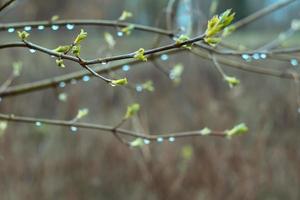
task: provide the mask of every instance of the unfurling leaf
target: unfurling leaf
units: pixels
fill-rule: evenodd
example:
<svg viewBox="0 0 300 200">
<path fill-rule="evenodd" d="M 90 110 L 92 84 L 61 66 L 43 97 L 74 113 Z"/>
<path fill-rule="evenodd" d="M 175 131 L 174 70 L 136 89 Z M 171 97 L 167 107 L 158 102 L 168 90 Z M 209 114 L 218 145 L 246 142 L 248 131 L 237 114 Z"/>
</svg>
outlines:
<svg viewBox="0 0 300 200">
<path fill-rule="evenodd" d="M 85 32 L 82 28 L 80 34 L 79 33 L 74 41 L 74 44 L 77 45 L 82 41 L 87 38 L 88 35 L 87 32 Z"/>
<path fill-rule="evenodd" d="M 70 45 L 67 45 L 63 46 L 58 46 L 56 49 L 52 50 L 58 53 L 66 53 L 70 50 L 71 46 Z"/>
<path fill-rule="evenodd" d="M 179 35 L 181 36 L 175 40 L 177 41 L 175 41 L 177 45 L 180 45 L 185 42 L 189 40 L 190 39 L 187 35 L 181 34 L 183 35 Z M 192 48 L 192 44 L 187 44 L 183 45 L 184 48 L 191 49 Z"/>
<path fill-rule="evenodd" d="M 226 130 L 225 132 L 227 137 L 230 138 L 233 136 L 235 136 L 243 134 L 247 132 L 248 131 L 248 127 L 243 123 L 240 123 L 242 124 L 239 124 L 235 126 L 230 130 Z"/>
<path fill-rule="evenodd" d="M 219 36 L 224 29 L 233 21 L 235 15 L 236 14 L 231 12 L 231 9 L 228 9 L 220 15 L 219 16 L 215 15 L 212 19 L 208 21 L 207 28 L 205 32 L 205 36 L 204 41 L 208 44 L 212 46 L 214 46 L 220 42 L 221 41 L 221 37 L 219 37 Z M 234 29 L 233 30 L 234 27 L 230 28 L 232 29 L 228 29 L 224 31 L 226 33 L 222 33 L 225 35 L 231 33 Z"/>
<path fill-rule="evenodd" d="M 22 70 L 22 62 L 14 62 L 12 66 L 13 66 L 13 74 L 15 77 L 20 76 L 20 74 Z"/>
<path fill-rule="evenodd" d="M 113 86 L 116 86 L 119 85 L 117 86 L 126 85 L 128 84 L 127 78 L 124 78 L 122 79 L 113 80 L 109 83 Z"/>
<path fill-rule="evenodd" d="M 136 138 L 136 139 L 130 142 L 130 146 L 133 147 L 141 147 L 145 144 L 143 139 L 141 138 Z"/>
<path fill-rule="evenodd" d="M 236 77 L 225 76 L 224 79 L 229 85 L 230 88 L 234 88 L 233 87 L 238 85 L 240 83 L 240 79 L 239 81 Z"/>
<path fill-rule="evenodd" d="M 79 57 L 80 55 L 81 46 L 80 45 L 76 45 L 72 47 L 72 52 L 75 56 Z"/>
<path fill-rule="evenodd" d="M 145 61 L 147 61 L 147 58 L 144 54 L 145 50 L 142 48 L 139 49 L 139 50 L 135 52 L 134 58 L 138 60 Z"/>
<path fill-rule="evenodd" d="M 87 115 L 88 115 L 89 110 L 87 108 L 83 108 L 83 109 L 78 110 L 78 112 L 76 116 L 76 119 L 80 119 L 86 116 Z"/>
<path fill-rule="evenodd" d="M 18 33 L 18 37 L 22 40 L 26 40 L 29 36 L 30 34 L 28 32 L 24 31 L 21 32 L 21 31 L 16 32 Z"/>
<path fill-rule="evenodd" d="M 121 29 L 121 32 L 125 33 L 127 36 L 130 35 L 135 26 L 132 24 L 128 25 L 128 26 Z"/>
<path fill-rule="evenodd" d="M 57 60 L 56 58 L 56 63 L 59 67 L 64 68 L 65 68 L 64 62 L 63 59 L 59 58 Z"/>
<path fill-rule="evenodd" d="M 104 36 L 105 40 L 111 50 L 115 45 L 116 43 L 113 37 L 110 33 L 106 32 L 105 31 Z"/>
<path fill-rule="evenodd" d="M 127 119 L 131 117 L 137 113 L 140 109 L 140 105 L 137 103 L 136 103 L 129 105 L 127 108 L 126 115 L 125 113 L 124 119 Z"/>
<path fill-rule="evenodd" d="M 127 11 L 123 11 L 121 15 L 118 20 L 120 21 L 124 21 L 129 18 L 133 16 L 133 14 L 131 12 Z"/>
</svg>

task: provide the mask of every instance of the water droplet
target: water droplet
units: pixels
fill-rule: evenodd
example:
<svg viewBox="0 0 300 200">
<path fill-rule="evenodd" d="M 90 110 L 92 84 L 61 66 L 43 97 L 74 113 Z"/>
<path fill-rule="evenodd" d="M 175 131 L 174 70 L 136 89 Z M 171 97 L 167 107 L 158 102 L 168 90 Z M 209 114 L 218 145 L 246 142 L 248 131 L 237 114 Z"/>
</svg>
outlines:
<svg viewBox="0 0 300 200">
<path fill-rule="evenodd" d="M 55 56 L 53 55 L 49 56 L 52 58 L 55 58 Z"/>
<path fill-rule="evenodd" d="M 29 49 L 30 53 L 35 53 L 37 51 L 34 49 Z"/>
<path fill-rule="evenodd" d="M 42 126 L 42 123 L 38 121 L 34 123 L 36 124 L 35 125 L 38 127 Z"/>
<path fill-rule="evenodd" d="M 74 28 L 75 25 L 73 24 L 66 24 L 66 28 L 69 30 L 75 29 Z"/>
<path fill-rule="evenodd" d="M 138 92 L 142 92 L 143 88 L 141 85 L 136 85 L 136 91 Z"/>
<path fill-rule="evenodd" d="M 161 60 L 164 61 L 168 60 L 169 56 L 166 54 L 162 54 L 160 57 Z"/>
<path fill-rule="evenodd" d="M 290 64 L 293 66 L 297 66 L 299 64 L 297 59 L 294 58 L 290 60 Z"/>
<path fill-rule="evenodd" d="M 122 70 L 125 71 L 125 72 L 130 70 L 130 66 L 126 64 L 127 65 L 123 65 L 122 68 Z"/>
<path fill-rule="evenodd" d="M 145 139 L 143 140 L 144 144 L 146 144 L 147 145 L 151 143 L 151 141 L 147 139 Z"/>
<path fill-rule="evenodd" d="M 242 54 L 242 56 L 241 56 L 243 60 L 248 61 L 246 62 L 250 62 L 251 61 L 251 57 L 247 54 Z"/>
<path fill-rule="evenodd" d="M 52 24 L 51 29 L 55 31 L 59 29 L 59 26 L 57 25 L 53 25 Z"/>
<path fill-rule="evenodd" d="M 78 128 L 75 126 L 70 126 L 70 130 L 73 132 L 77 132 Z"/>
<path fill-rule="evenodd" d="M 10 33 L 12 33 L 16 30 L 13 28 L 8 28 L 8 30 L 6 30 Z"/>
<path fill-rule="evenodd" d="M 88 82 L 90 80 L 90 76 L 86 75 L 82 77 L 82 79 L 84 82 Z"/>
<path fill-rule="evenodd" d="M 106 65 L 107 63 L 107 61 L 101 61 L 102 66 L 103 65 Z"/>
<path fill-rule="evenodd" d="M 169 142 L 174 142 L 175 141 L 175 137 L 172 136 L 168 138 Z"/>
<path fill-rule="evenodd" d="M 73 79 L 69 82 L 72 84 L 76 84 L 77 82 L 77 80 L 75 79 Z"/>
<path fill-rule="evenodd" d="M 39 30 L 44 30 L 45 26 L 41 25 L 40 25 L 36 28 Z"/>
<path fill-rule="evenodd" d="M 261 59 L 266 59 L 267 58 L 267 54 L 263 53 L 261 53 L 260 56 Z"/>
<path fill-rule="evenodd" d="M 260 58 L 260 57 L 259 53 L 254 53 L 252 56 L 253 59 L 255 60 L 259 60 Z"/>
<path fill-rule="evenodd" d="M 117 34 L 117 36 L 122 37 L 123 36 L 123 32 L 122 31 L 118 31 Z"/>
<path fill-rule="evenodd" d="M 156 141 L 160 143 L 163 142 L 164 138 L 163 140 L 163 137 L 159 137 L 156 139 L 158 140 Z"/>
<path fill-rule="evenodd" d="M 30 26 L 25 26 L 24 29 L 26 31 L 31 31 L 32 29 L 32 27 Z"/>
<path fill-rule="evenodd" d="M 60 88 L 64 88 L 66 85 L 66 83 L 64 82 L 60 82 L 59 85 Z"/>
</svg>

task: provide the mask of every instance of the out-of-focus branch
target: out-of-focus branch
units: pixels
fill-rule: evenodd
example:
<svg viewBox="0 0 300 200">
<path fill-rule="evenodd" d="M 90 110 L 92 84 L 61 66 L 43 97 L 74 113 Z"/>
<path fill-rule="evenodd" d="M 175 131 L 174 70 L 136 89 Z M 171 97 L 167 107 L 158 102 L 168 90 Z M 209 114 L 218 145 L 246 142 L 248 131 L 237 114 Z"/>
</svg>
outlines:
<svg viewBox="0 0 300 200">
<path fill-rule="evenodd" d="M 16 0 L 9 0 L 5 2 L 0 8 L 0 13 L 2 11 L 14 2 Z"/>
</svg>

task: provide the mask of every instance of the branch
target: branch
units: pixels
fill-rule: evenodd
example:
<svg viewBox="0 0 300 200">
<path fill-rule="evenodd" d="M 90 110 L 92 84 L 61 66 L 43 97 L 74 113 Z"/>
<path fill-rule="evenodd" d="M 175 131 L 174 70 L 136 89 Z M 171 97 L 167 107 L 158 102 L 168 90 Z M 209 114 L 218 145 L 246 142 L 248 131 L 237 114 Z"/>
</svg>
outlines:
<svg viewBox="0 0 300 200">
<path fill-rule="evenodd" d="M 9 0 L 3 4 L 0 8 L 0 13 L 2 11 L 14 2 L 16 0 Z"/>
</svg>

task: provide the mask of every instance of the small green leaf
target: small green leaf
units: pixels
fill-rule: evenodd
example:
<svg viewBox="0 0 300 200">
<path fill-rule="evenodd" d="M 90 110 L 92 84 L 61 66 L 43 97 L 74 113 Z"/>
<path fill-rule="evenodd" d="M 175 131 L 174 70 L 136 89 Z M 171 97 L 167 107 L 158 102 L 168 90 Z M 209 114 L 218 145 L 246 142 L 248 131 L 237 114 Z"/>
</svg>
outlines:
<svg viewBox="0 0 300 200">
<path fill-rule="evenodd" d="M 105 32 L 104 35 L 105 40 L 111 50 L 114 46 L 115 46 L 116 42 L 111 34 L 107 32 Z"/>
<path fill-rule="evenodd" d="M 20 74 L 22 70 L 22 62 L 14 62 L 12 66 L 13 66 L 13 75 L 17 77 L 21 75 Z"/>
<path fill-rule="evenodd" d="M 77 45 L 85 39 L 86 39 L 88 35 L 87 32 L 85 32 L 82 28 L 80 34 L 79 33 L 74 41 L 74 44 Z"/>
<path fill-rule="evenodd" d="M 59 67 L 64 68 L 65 68 L 64 62 L 63 59 L 59 58 L 57 60 L 56 58 L 56 63 Z"/>
<path fill-rule="evenodd" d="M 226 130 L 225 132 L 227 137 L 230 138 L 233 136 L 235 136 L 243 134 L 247 132 L 248 131 L 248 127 L 243 123 L 240 123 L 242 124 L 239 124 L 235 126 L 230 130 Z"/>
<path fill-rule="evenodd" d="M 126 85 L 128 84 L 127 78 L 125 78 L 121 79 L 113 80 L 110 82 L 111 86 L 116 86 L 119 85 L 117 86 Z"/>
<path fill-rule="evenodd" d="M 219 37 L 206 37 L 205 36 L 204 41 L 211 46 L 215 47 L 218 43 L 220 43 L 222 39 Z"/>
<path fill-rule="evenodd" d="M 225 75 L 224 80 L 229 84 L 230 88 L 234 88 L 233 87 L 238 85 L 240 83 L 240 79 L 239 81 L 236 77 L 226 76 Z"/>
<path fill-rule="evenodd" d="M 21 32 L 19 31 L 16 33 L 18 33 L 18 37 L 22 40 L 26 40 L 29 36 L 30 34 L 28 32 L 24 31 Z"/>
<path fill-rule="evenodd" d="M 176 84 L 180 83 L 182 74 L 184 70 L 184 68 L 182 64 L 176 64 L 171 70 L 169 75 L 170 79 L 172 79 Z"/>
<path fill-rule="evenodd" d="M 78 112 L 76 118 L 76 119 L 80 119 L 86 116 L 87 115 L 88 115 L 89 110 L 86 108 L 85 108 L 78 110 Z"/>
<path fill-rule="evenodd" d="M 145 50 L 142 48 L 139 49 L 139 50 L 135 52 L 134 58 L 138 60 L 145 61 L 147 61 L 147 58 L 144 54 Z"/>
<path fill-rule="evenodd" d="M 136 138 L 136 139 L 130 142 L 130 146 L 133 147 L 140 147 L 144 146 L 144 140 L 141 138 Z"/>
<path fill-rule="evenodd" d="M 80 56 L 81 45 L 80 47 L 80 45 L 76 45 L 72 47 L 72 54 L 73 54 L 78 57 Z"/>
<path fill-rule="evenodd" d="M 58 53 L 66 53 L 70 50 L 71 46 L 70 45 L 67 45 L 63 46 L 58 46 L 56 49 L 52 50 Z"/>
<path fill-rule="evenodd" d="M 125 33 L 127 36 L 131 34 L 132 30 L 136 27 L 132 24 L 128 25 L 128 26 L 121 29 L 121 32 Z"/>
<path fill-rule="evenodd" d="M 211 134 L 212 131 L 210 131 L 212 130 L 206 127 L 204 128 L 201 130 L 200 129 L 200 134 L 203 135 L 207 135 Z"/>
<path fill-rule="evenodd" d="M 120 17 L 119 16 L 119 21 L 125 21 L 127 19 L 132 17 L 133 15 L 131 12 L 127 11 L 123 11 Z"/>
<path fill-rule="evenodd" d="M 137 103 L 136 103 L 129 105 L 127 108 L 126 115 L 125 113 L 124 119 L 127 119 L 131 117 L 137 113 L 140 109 L 140 105 Z"/>
<path fill-rule="evenodd" d="M 236 30 L 236 27 L 233 25 L 226 27 L 223 32 L 222 35 L 222 37 L 226 37 L 230 35 L 230 34 Z"/>
<path fill-rule="evenodd" d="M 55 21 L 59 20 L 59 15 L 55 15 L 51 17 L 51 22 L 55 22 Z"/>
</svg>

